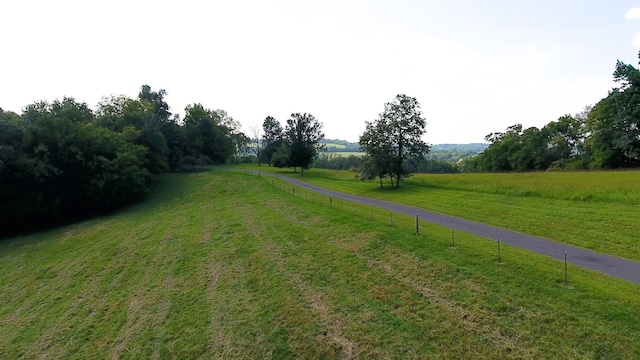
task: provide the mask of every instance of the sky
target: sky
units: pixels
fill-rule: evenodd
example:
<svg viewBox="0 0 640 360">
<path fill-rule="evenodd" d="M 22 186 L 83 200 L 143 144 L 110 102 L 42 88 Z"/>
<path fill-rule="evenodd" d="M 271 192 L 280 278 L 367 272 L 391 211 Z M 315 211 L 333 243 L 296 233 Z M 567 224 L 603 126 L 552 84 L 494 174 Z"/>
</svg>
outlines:
<svg viewBox="0 0 640 360">
<path fill-rule="evenodd" d="M 422 1 L 412 0 L 365 1 L 353 0 L 291 1 L 279 0 L 179 1 L 113 0 L 107 1 L 25 0 L 0 2 L 0 44 L 0 108 L 20 113 L 24 106 L 40 100 L 50 101 L 68 96 L 95 107 L 104 96 L 121 95 L 135 97 L 143 83 L 168 92 L 166 99 L 174 113 L 183 114 L 186 106 L 197 102 L 210 109 L 222 109 L 241 123 L 248 136 L 250 126 L 260 126 L 266 116 L 273 116 L 284 124 L 293 112 L 310 113 L 324 124 L 325 138 L 357 142 L 365 127 L 365 121 L 374 121 L 396 94 L 406 94 L 418 99 L 427 124 L 424 140 L 431 144 L 483 142 L 486 135 L 516 124 L 541 127 L 565 114 L 575 114 L 605 97 L 614 85 L 612 75 L 617 60 L 636 65 L 640 48 L 640 1 L 611 0 L 475 0 Z"/>
</svg>

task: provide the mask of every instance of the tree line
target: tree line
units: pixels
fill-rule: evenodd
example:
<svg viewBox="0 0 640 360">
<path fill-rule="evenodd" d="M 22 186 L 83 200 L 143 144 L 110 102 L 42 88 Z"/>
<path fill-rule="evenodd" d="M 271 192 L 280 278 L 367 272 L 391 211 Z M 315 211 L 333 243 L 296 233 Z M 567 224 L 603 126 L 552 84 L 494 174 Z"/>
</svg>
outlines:
<svg viewBox="0 0 640 360">
<path fill-rule="evenodd" d="M 21 114 L 0 109 L 0 233 L 54 224 L 64 220 L 103 212 L 136 201 L 150 192 L 157 174 L 169 171 L 184 171 L 200 165 L 223 163 L 237 156 L 248 138 L 240 132 L 240 124 L 222 110 L 209 110 L 198 104 L 188 105 L 183 120 L 171 113 L 165 98 L 165 90 L 153 91 L 145 84 L 136 98 L 113 96 L 103 99 L 94 110 L 70 97 L 51 102 L 40 101 L 25 106 Z"/>
<path fill-rule="evenodd" d="M 618 85 L 611 90 L 608 95 L 593 106 L 586 107 L 584 111 L 575 115 L 565 115 L 541 128 L 534 127 L 524 128 L 521 123 L 510 126 L 503 132 L 495 132 L 486 136 L 485 140 L 490 143 L 486 150 L 477 156 L 464 159 L 459 166 L 463 171 L 520 171 L 562 169 L 607 169 L 640 167 L 640 71 L 631 65 L 618 61 L 613 74 L 614 80 Z"/>
<path fill-rule="evenodd" d="M 56 223 L 63 219 L 103 212 L 135 201 L 151 191 L 156 174 L 171 171 L 183 171 L 206 165 L 239 161 L 240 156 L 252 152 L 259 163 L 280 167 L 291 167 L 302 174 L 313 165 L 356 170 L 360 180 L 378 179 L 381 187 L 387 177 L 394 188 L 415 172 L 518 171 L 557 169 L 590 169 L 640 167 L 640 70 L 618 60 L 613 76 L 617 86 L 595 105 L 576 115 L 565 115 L 541 128 L 514 125 L 484 137 L 490 145 L 479 155 L 467 157 L 454 164 L 434 157 L 426 158 L 431 147 L 422 140 L 427 124 L 417 99 L 401 94 L 386 104 L 376 120 L 365 122 L 365 130 L 357 143 L 364 154 L 359 160 L 354 156 L 343 158 L 317 157 L 324 148 L 322 123 L 311 114 L 294 112 L 284 125 L 269 115 L 260 126 L 251 127 L 252 138 L 240 131 L 240 124 L 223 110 L 210 110 L 198 104 L 187 105 L 183 119 L 170 112 L 165 90 L 154 91 L 147 85 L 142 86 L 137 97 L 115 96 L 104 98 L 94 110 L 72 98 L 50 102 L 40 101 L 25 106 L 21 114 L 0 110 L 0 233 Z"/>
<path fill-rule="evenodd" d="M 311 114 L 303 113 L 292 113 L 291 118 L 287 120 L 284 128 L 273 116 L 266 116 L 261 128 L 255 126 L 251 128 L 253 137 L 250 149 L 256 156 L 260 165 L 263 161 L 269 166 L 282 167 L 292 167 L 295 173 L 299 167 L 303 176 L 305 169 L 309 169 L 325 146 L 322 142 L 324 135 L 322 131 L 323 124 Z"/>
<path fill-rule="evenodd" d="M 456 162 L 449 160 L 432 159 L 429 153 L 426 157 L 410 157 L 405 164 L 405 169 L 412 173 L 429 173 L 433 174 L 460 173 Z M 346 154 L 337 154 L 330 152 L 323 152 L 313 161 L 313 167 L 317 168 L 335 170 L 346 170 L 358 172 L 360 168 L 361 157 L 353 155 L 346 156 Z M 454 154 L 444 156 L 456 157 L 459 156 L 457 151 Z M 478 153 L 467 153 L 465 156 Z M 254 162 L 248 159 L 249 164 Z"/>
<path fill-rule="evenodd" d="M 326 151 L 331 152 L 361 152 L 360 146 L 356 143 L 352 143 L 344 140 L 336 139 L 326 139 L 322 141 L 326 146 Z"/>
<path fill-rule="evenodd" d="M 356 171 L 358 179 L 363 180 L 379 179 L 381 187 L 383 179 L 389 178 L 393 187 L 399 187 L 401 181 L 417 171 L 456 172 L 455 168 L 450 164 L 440 161 L 426 159 L 425 155 L 429 152 L 429 146 L 422 139 L 425 132 L 426 121 L 422 116 L 419 103 L 415 98 L 402 94 L 384 105 L 384 110 L 375 121 L 365 123 L 367 128 L 360 138 L 357 147 L 345 141 L 331 139 L 331 141 L 366 153 L 361 157 L 351 156 L 345 157 L 319 153 L 327 147 L 321 130 L 322 124 L 310 114 L 293 113 L 284 128 L 274 117 L 267 116 L 260 127 L 251 127 L 252 143 L 249 148 L 256 157 L 259 164 L 264 162 L 271 166 L 300 168 L 303 175 L 304 170 L 312 166 L 323 168 Z"/>
</svg>

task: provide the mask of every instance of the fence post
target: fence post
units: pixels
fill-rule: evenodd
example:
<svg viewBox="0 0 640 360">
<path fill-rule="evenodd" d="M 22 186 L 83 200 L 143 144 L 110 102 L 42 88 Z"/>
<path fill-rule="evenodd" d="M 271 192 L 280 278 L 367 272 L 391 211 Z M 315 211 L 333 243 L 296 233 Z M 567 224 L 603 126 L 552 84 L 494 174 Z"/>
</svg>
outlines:
<svg viewBox="0 0 640 360">
<path fill-rule="evenodd" d="M 416 221 L 415 225 L 416 231 L 416 235 L 419 235 L 419 217 L 417 213 L 415 217 Z"/>
<path fill-rule="evenodd" d="M 452 243 L 452 247 L 456 248 L 455 247 L 455 235 L 454 226 L 452 223 L 451 228 Z"/>
<path fill-rule="evenodd" d="M 568 281 L 567 274 L 567 252 L 565 249 L 564 254 L 564 280 L 566 286 Z"/>
<path fill-rule="evenodd" d="M 497 237 L 498 251 L 498 262 L 501 263 L 501 258 L 500 241 L 500 237 L 498 233 Z"/>
</svg>

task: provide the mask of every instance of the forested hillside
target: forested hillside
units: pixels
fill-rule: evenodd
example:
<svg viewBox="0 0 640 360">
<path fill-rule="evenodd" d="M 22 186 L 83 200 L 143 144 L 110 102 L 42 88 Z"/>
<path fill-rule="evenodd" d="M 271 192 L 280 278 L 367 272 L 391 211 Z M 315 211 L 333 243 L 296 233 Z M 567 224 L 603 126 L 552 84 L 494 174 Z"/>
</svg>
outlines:
<svg viewBox="0 0 640 360">
<path fill-rule="evenodd" d="M 459 172 L 458 165 L 458 161 L 467 157 L 477 155 L 486 149 L 489 144 L 483 143 L 472 143 L 468 144 L 439 144 L 431 145 L 429 153 L 422 158 L 412 158 L 408 164 L 416 173 L 455 173 Z M 359 143 L 353 143 L 343 140 L 329 139 L 323 141 L 327 149 L 314 161 L 314 167 L 326 169 L 342 170 L 357 169 L 360 165 L 362 154 Z"/>
<path fill-rule="evenodd" d="M 486 143 L 470 143 L 468 144 L 436 144 L 432 145 L 429 154 L 427 154 L 426 159 L 431 160 L 445 161 L 452 162 L 456 162 L 466 157 L 478 154 L 485 150 L 489 145 Z"/>
<path fill-rule="evenodd" d="M 326 146 L 326 152 L 360 152 L 362 151 L 359 144 L 350 142 L 345 140 L 335 139 L 325 139 L 321 142 Z"/>
</svg>

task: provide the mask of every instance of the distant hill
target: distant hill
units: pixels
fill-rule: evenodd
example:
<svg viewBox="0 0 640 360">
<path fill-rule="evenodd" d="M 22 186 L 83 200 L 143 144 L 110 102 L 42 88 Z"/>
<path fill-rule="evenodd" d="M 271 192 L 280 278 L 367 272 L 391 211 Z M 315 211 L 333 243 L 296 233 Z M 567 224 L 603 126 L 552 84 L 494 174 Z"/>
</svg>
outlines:
<svg viewBox="0 0 640 360">
<path fill-rule="evenodd" d="M 324 139 L 320 142 L 326 145 L 326 152 L 361 152 L 359 144 L 337 139 Z"/>
<path fill-rule="evenodd" d="M 478 154 L 485 150 L 489 144 L 483 143 L 472 143 L 468 144 L 437 144 L 431 145 L 431 150 L 427 157 L 430 160 L 441 160 L 451 162 L 456 162 L 465 157 Z M 349 142 L 344 140 L 334 139 L 324 139 L 320 142 L 326 145 L 326 152 L 337 152 L 341 153 L 350 152 L 361 152 L 361 150 L 358 143 Z"/>
<path fill-rule="evenodd" d="M 469 144 L 435 144 L 431 146 L 431 152 L 425 157 L 429 160 L 435 160 L 451 162 L 456 162 L 466 157 L 478 154 L 482 152 L 487 148 L 489 144 L 483 143 L 471 143 Z"/>
<path fill-rule="evenodd" d="M 435 144 L 431 146 L 432 151 L 437 150 L 452 150 L 471 151 L 482 152 L 487 148 L 489 144 L 485 143 L 470 143 L 468 144 Z"/>
</svg>

